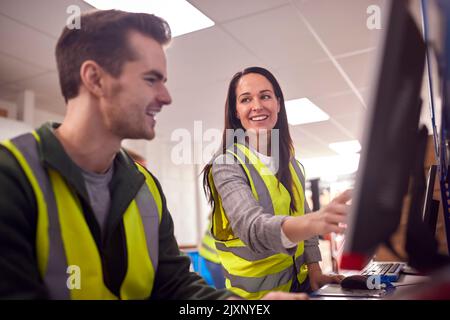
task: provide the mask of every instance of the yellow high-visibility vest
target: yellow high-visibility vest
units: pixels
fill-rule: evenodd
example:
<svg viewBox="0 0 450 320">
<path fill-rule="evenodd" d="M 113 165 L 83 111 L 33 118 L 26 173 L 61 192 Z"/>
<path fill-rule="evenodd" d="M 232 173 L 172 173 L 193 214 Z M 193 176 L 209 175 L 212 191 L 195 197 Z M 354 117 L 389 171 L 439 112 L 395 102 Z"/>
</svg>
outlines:
<svg viewBox="0 0 450 320">
<path fill-rule="evenodd" d="M 202 241 L 200 245 L 199 252 L 200 256 L 214 263 L 220 264 L 220 258 L 217 251 L 214 238 L 212 236 L 210 230 L 208 230 L 204 235 Z"/>
<path fill-rule="evenodd" d="M 39 159 L 39 148 L 40 138 L 36 131 L 1 143 L 5 147 L 14 155 L 27 177 L 36 197 L 37 211 L 36 251 L 39 272 L 48 289 L 51 298 L 56 299 L 144 299 L 150 297 L 153 287 L 158 261 L 159 226 L 162 212 L 162 199 L 154 179 L 144 168 L 137 164 L 137 168 L 145 177 L 145 182 L 133 200 L 123 214 L 123 222 L 126 236 L 127 264 L 127 271 L 120 288 L 120 296 L 115 295 L 104 285 L 101 257 L 88 225 L 85 220 L 81 205 L 77 196 L 59 173 L 51 168 L 44 168 Z"/>
<path fill-rule="evenodd" d="M 304 241 L 298 243 L 296 254 L 292 256 L 282 253 L 256 253 L 248 247 L 233 233 L 220 197 L 215 187 L 211 171 L 209 177 L 209 183 L 214 201 L 212 233 L 216 241 L 216 246 L 226 278 L 226 287 L 233 292 L 247 299 L 259 299 L 270 291 L 289 291 L 295 276 L 300 284 L 306 280 L 308 270 L 303 256 L 304 248 Z M 241 165 L 247 176 L 254 197 L 264 209 L 264 213 L 270 213 L 274 215 L 284 215 L 299 216 L 304 214 L 305 202 L 304 192 L 305 188 L 304 172 L 294 158 L 289 165 L 293 182 L 293 192 L 296 202 L 296 211 L 292 213 L 290 208 L 291 198 L 288 191 L 250 149 L 242 144 L 235 144 L 234 150 L 227 149 L 227 153 L 233 155 Z"/>
</svg>

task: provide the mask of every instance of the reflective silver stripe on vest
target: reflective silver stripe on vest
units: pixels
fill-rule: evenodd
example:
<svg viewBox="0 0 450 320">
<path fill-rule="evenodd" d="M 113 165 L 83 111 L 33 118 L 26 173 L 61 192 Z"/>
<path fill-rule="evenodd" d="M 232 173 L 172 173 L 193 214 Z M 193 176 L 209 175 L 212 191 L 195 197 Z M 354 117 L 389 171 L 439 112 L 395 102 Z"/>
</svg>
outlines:
<svg viewBox="0 0 450 320">
<path fill-rule="evenodd" d="M 216 255 L 217 254 L 216 249 L 215 242 L 214 238 L 211 233 L 208 229 L 205 235 L 202 240 L 201 247 L 206 250 Z M 211 241 L 213 246 L 211 246 L 206 240 L 205 242 L 205 237 L 207 237 L 212 240 Z"/>
<path fill-rule="evenodd" d="M 265 213 L 270 213 L 274 216 L 274 212 L 273 203 L 269 191 L 266 185 L 254 166 L 251 162 L 249 158 L 237 147 L 233 150 L 243 162 L 246 164 L 257 193 L 258 193 L 260 205 L 265 209 Z M 215 247 L 219 250 L 232 253 L 239 257 L 244 259 L 248 261 L 255 261 L 263 259 L 275 254 L 277 252 L 261 253 L 256 253 L 247 247 L 228 247 L 221 243 L 217 242 Z M 303 188 L 305 183 L 304 177 L 301 173 L 300 169 L 295 159 L 293 159 L 292 163 L 301 183 Z"/>
<path fill-rule="evenodd" d="M 146 183 L 140 188 L 140 189 L 135 199 L 140 213 L 144 229 L 148 253 L 150 257 L 153 267 L 155 275 L 158 264 L 158 249 L 159 229 L 159 220 L 158 209 L 155 200 L 153 196 L 148 188 Z"/>
<path fill-rule="evenodd" d="M 252 293 L 256 293 L 262 291 L 268 290 L 272 290 L 287 283 L 294 278 L 294 270 L 290 265 L 289 267 L 277 273 L 262 277 L 242 277 L 233 275 L 229 273 L 223 268 L 224 273 L 225 277 L 229 280 L 232 287 L 240 288 L 248 292 Z M 296 259 L 296 264 L 300 265 L 305 264 L 303 254 Z"/>
<path fill-rule="evenodd" d="M 254 166 L 244 153 L 237 147 L 233 150 L 244 163 L 250 174 L 250 178 L 252 179 L 254 186 L 258 195 L 259 200 L 258 201 L 260 205 L 264 208 L 265 213 L 269 213 L 273 215 L 275 214 L 274 212 L 273 203 L 268 189 L 262 178 Z"/>
<path fill-rule="evenodd" d="M 255 292 L 272 289 L 287 283 L 295 276 L 294 271 L 299 272 L 301 265 L 304 264 L 304 256 L 303 254 L 295 259 L 295 267 L 291 266 L 278 273 L 262 277 L 243 277 L 231 275 L 224 269 L 225 275 L 230 281 L 231 285 L 245 290 L 248 292 Z M 264 209 L 266 213 L 275 214 L 271 197 L 268 189 L 261 176 L 249 159 L 237 146 L 232 150 L 244 163 L 249 172 L 259 199 L 259 203 Z M 247 261 L 257 261 L 272 256 L 278 252 L 260 253 L 256 253 L 247 247 L 228 247 L 222 243 L 216 241 L 216 248 L 222 251 L 229 252 Z M 293 159 L 292 164 L 303 188 L 305 191 L 305 179 L 295 159 Z"/>
<path fill-rule="evenodd" d="M 305 191 L 305 176 L 303 175 L 298 163 L 295 158 L 293 160 L 292 158 L 291 164 L 292 164 L 295 171 L 299 179 L 302 186 L 304 193 Z"/>
<path fill-rule="evenodd" d="M 70 299 L 70 293 L 66 283 L 67 279 L 67 262 L 65 252 L 63 246 L 57 209 L 55 198 L 50 180 L 46 171 L 42 166 L 39 158 L 38 143 L 32 134 L 24 134 L 10 141 L 20 150 L 34 174 L 41 190 L 47 206 L 48 220 L 49 226 L 48 230 L 49 242 L 49 253 L 48 257 L 47 268 L 45 272 L 44 281 L 49 291 L 50 297 L 54 299 Z"/>
<path fill-rule="evenodd" d="M 305 192 L 305 177 L 300 168 L 298 163 L 294 157 L 291 162 L 296 173 L 298 177 L 303 188 L 303 192 Z M 310 212 L 309 207 L 307 204 L 306 198 L 305 196 L 304 203 L 304 207 L 305 213 L 309 213 Z M 314 236 L 309 239 L 312 241 L 317 241 L 318 243 L 318 236 Z M 301 264 L 296 263 L 296 266 L 295 266 L 297 270 L 300 270 Z"/>
<path fill-rule="evenodd" d="M 216 249 L 225 252 L 230 252 L 239 257 L 245 260 L 250 261 L 255 261 L 260 260 L 266 258 L 275 254 L 277 254 L 277 252 L 260 253 L 256 253 L 254 252 L 246 246 L 244 247 L 228 247 L 222 243 L 218 242 L 216 242 Z"/>
<path fill-rule="evenodd" d="M 214 255 L 217 255 L 217 252 L 207 244 L 204 242 L 202 242 L 202 249 L 211 253 Z"/>
<path fill-rule="evenodd" d="M 291 162 L 296 173 L 299 179 L 303 189 L 303 192 L 305 192 L 305 177 L 300 168 L 298 163 L 294 157 Z M 305 213 L 309 213 L 310 211 L 308 204 L 307 206 L 306 196 L 304 199 L 304 211 Z"/>
</svg>

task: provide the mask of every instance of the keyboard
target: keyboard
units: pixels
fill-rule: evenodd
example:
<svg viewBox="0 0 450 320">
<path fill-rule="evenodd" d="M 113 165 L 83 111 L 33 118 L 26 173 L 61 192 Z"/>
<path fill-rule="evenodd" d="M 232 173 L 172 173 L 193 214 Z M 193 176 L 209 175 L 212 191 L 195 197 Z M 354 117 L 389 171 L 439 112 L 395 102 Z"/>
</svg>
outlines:
<svg viewBox="0 0 450 320">
<path fill-rule="evenodd" d="M 381 262 L 371 261 L 361 272 L 362 275 L 371 276 L 375 275 L 376 276 L 381 276 L 381 283 L 392 282 L 396 282 L 399 280 L 400 274 L 406 265 L 406 263 L 398 262 Z"/>
</svg>

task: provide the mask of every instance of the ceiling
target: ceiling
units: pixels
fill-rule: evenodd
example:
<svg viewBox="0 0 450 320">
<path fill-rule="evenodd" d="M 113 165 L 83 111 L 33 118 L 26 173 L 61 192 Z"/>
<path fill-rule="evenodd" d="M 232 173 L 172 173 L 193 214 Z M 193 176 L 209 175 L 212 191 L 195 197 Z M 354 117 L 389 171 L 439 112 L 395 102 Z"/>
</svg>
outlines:
<svg viewBox="0 0 450 320">
<path fill-rule="evenodd" d="M 174 38 L 171 45 L 167 50 L 168 62 L 168 86 L 173 98 L 173 104 L 166 107 L 158 117 L 157 133 L 160 138 L 169 140 L 174 129 L 183 128 L 193 132 L 194 121 L 202 121 L 203 130 L 210 128 L 222 129 L 224 104 L 227 87 L 232 75 L 243 68 L 256 65 L 269 68 L 280 82 L 286 99 L 307 97 L 331 116 L 330 120 L 322 122 L 291 127 L 291 132 L 299 155 L 304 158 L 335 155 L 328 147 L 328 143 L 361 138 L 370 82 L 370 70 L 374 63 L 376 46 L 382 31 L 368 29 L 366 23 L 368 15 L 366 11 L 369 5 L 383 5 L 381 0 L 190 0 L 188 1 L 217 23 L 213 27 Z M 58 85 L 56 66 L 53 53 L 57 38 L 69 15 L 65 9 L 70 5 L 77 5 L 84 11 L 92 8 L 80 0 L 1 0 L 0 9 L 0 99 L 15 101 L 17 94 L 26 89 L 35 91 L 37 108 L 63 114 L 65 109 Z"/>
</svg>

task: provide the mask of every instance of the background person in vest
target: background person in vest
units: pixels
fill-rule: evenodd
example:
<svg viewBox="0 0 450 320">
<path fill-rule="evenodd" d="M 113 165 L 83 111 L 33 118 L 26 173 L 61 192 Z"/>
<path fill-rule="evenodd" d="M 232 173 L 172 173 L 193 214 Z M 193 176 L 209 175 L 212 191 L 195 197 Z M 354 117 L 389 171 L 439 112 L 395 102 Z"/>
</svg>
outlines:
<svg viewBox="0 0 450 320">
<path fill-rule="evenodd" d="M 155 135 L 155 115 L 172 101 L 166 86 L 166 60 L 163 46 L 171 40 L 170 29 L 166 22 L 154 15 L 108 10 L 81 15 L 81 29 L 64 29 L 57 43 L 56 56 L 62 93 L 67 103 L 67 112 L 62 124 L 46 124 L 34 132 L 3 142 L 0 148 L 0 298 L 106 299 L 218 299 L 231 297 L 231 293 L 224 290 L 218 291 L 208 286 L 197 274 L 189 272 L 189 259 L 181 255 L 173 233 L 173 221 L 167 209 L 165 198 L 159 183 L 145 168 L 135 162 L 120 148 L 123 138 L 152 140 Z M 281 299 L 305 299 L 304 295 L 287 295 L 272 293 L 266 298 Z"/>
<path fill-rule="evenodd" d="M 203 270 L 201 263 L 200 266 L 200 274 L 204 277 L 206 281 L 211 283 L 215 288 L 220 289 L 225 288 L 225 280 L 219 256 L 215 245 L 215 241 L 211 233 L 211 215 L 209 218 L 209 227 L 206 231 L 199 246 L 199 254 L 203 259 L 206 270 Z"/>
<path fill-rule="evenodd" d="M 342 276 L 323 275 L 318 263 L 321 259 L 317 235 L 333 232 L 342 233 L 348 208 L 346 204 L 350 199 L 350 191 L 346 191 L 321 210 L 312 214 L 303 215 L 310 212 L 305 197 L 305 181 L 303 168 L 294 158 L 295 154 L 290 136 L 282 91 L 276 79 L 268 70 L 257 67 L 250 67 L 235 75 L 230 82 L 225 109 L 225 129 L 231 129 L 232 134 L 241 129 L 246 132 L 247 137 L 234 144 L 227 140 L 230 136 L 229 132 L 224 131 L 222 148 L 212 164 L 207 165 L 204 170 L 204 186 L 210 201 L 214 207 L 212 232 L 216 240 L 216 246 L 225 271 L 226 287 L 235 293 L 249 299 L 259 299 L 269 290 L 291 291 L 295 292 L 315 290 L 327 283 L 340 282 Z M 279 136 L 278 157 L 270 155 L 272 129 L 278 129 Z"/>
</svg>

